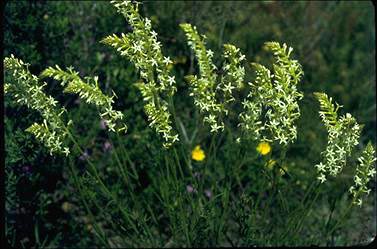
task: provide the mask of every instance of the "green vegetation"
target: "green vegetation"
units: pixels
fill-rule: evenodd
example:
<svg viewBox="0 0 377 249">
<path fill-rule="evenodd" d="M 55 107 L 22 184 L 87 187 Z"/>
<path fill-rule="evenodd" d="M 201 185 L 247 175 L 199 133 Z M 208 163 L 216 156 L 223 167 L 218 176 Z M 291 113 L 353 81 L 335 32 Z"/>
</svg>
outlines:
<svg viewBox="0 0 377 249">
<path fill-rule="evenodd" d="M 376 235 L 375 179 L 376 109 L 375 82 L 375 36 L 373 7 L 369 2 L 165 2 L 147 1 L 140 3 L 116 0 L 112 2 L 76 2 L 10 1 L 5 5 L 4 50 L 5 160 L 5 232 L 8 243 L 14 248 L 45 247 L 151 247 L 360 245 L 369 243 Z"/>
</svg>

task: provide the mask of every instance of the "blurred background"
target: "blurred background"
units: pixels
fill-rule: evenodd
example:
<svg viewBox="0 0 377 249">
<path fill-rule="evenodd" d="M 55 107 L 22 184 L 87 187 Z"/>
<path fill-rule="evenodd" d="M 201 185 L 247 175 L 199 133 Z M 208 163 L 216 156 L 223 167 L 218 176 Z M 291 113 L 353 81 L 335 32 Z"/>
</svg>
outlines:
<svg viewBox="0 0 377 249">
<path fill-rule="evenodd" d="M 285 42 L 294 49 L 293 56 L 303 65 L 304 77 L 298 87 L 305 95 L 300 105 L 302 115 L 298 123 L 298 139 L 288 152 L 291 171 L 303 178 L 302 184 L 310 183 L 315 177 L 314 164 L 318 162 L 320 153 L 325 148 L 327 135 L 318 115 L 319 106 L 312 93 L 318 91 L 325 92 L 343 106 L 340 114 L 350 113 L 365 126 L 362 134 L 360 148 L 364 147 L 369 139 L 376 145 L 376 83 L 375 60 L 375 17 L 372 2 L 342 1 L 253 1 L 249 2 L 235 1 L 144 1 L 140 6 L 142 15 L 151 19 L 153 27 L 163 45 L 163 53 L 174 61 L 173 71 L 176 76 L 178 92 L 175 97 L 176 108 L 182 120 L 187 121 L 188 130 L 196 124 L 189 121 L 194 107 L 183 76 L 197 72 L 196 62 L 183 34 L 178 25 L 185 21 L 197 26 L 199 32 L 207 36 L 207 48 L 215 52 L 214 61 L 220 68 L 223 43 L 230 43 L 240 48 L 248 61 L 271 65 L 271 55 L 262 50 L 265 41 Z M 83 76 L 99 76 L 101 87 L 106 93 L 116 92 L 115 109 L 123 111 L 129 124 L 129 133 L 125 138 L 132 158 L 136 161 L 146 150 L 153 151 L 154 132 L 147 128 L 141 95 L 133 84 L 139 80 L 133 65 L 99 41 L 108 35 L 132 31 L 124 19 L 107 1 L 8 1 L 5 6 L 4 29 L 4 57 L 12 54 L 30 64 L 30 71 L 36 75 L 49 66 L 58 65 L 62 67 L 72 66 Z M 38 114 L 13 104 L 10 98 L 5 97 L 6 189 L 6 235 L 9 242 L 18 247 L 47 246 L 87 247 L 96 245 L 90 222 L 75 195 L 72 182 L 68 175 L 66 162 L 62 158 L 50 157 L 47 151 L 37 141 L 24 131 L 32 122 L 41 120 Z M 53 96 L 68 109 L 70 117 L 74 121 L 81 144 L 85 145 L 87 156 L 98 158 L 98 168 L 106 164 L 105 156 L 111 148 L 110 140 L 102 129 L 96 109 L 87 105 L 80 105 L 80 100 L 77 96 L 62 94 L 62 88 L 57 82 L 47 80 L 46 92 Z M 351 243 L 368 239 L 376 235 L 375 181 L 370 185 L 374 190 L 360 212 L 353 213 L 344 237 Z M 341 179 L 335 179 L 332 190 L 324 198 L 330 199 L 346 191 L 349 186 L 345 186 Z M 247 64 L 245 82 L 253 80 L 253 72 Z M 314 214 L 320 216 L 329 212 L 327 205 Z M 342 178 L 351 178 L 353 173 L 345 168 Z M 153 161 L 153 152 L 145 156 L 146 164 Z M 85 165 L 79 157 L 76 164 L 84 169 Z M 240 98 L 248 94 L 246 88 Z"/>
</svg>

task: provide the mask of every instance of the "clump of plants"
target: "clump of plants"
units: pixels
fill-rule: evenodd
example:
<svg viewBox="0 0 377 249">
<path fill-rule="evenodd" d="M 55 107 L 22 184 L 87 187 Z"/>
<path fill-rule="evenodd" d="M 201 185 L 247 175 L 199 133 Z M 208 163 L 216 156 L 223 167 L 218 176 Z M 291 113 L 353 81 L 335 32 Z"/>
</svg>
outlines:
<svg viewBox="0 0 377 249">
<path fill-rule="evenodd" d="M 114 247 L 249 246 L 293 245 L 320 244 L 339 228 L 354 204 L 361 206 L 363 198 L 371 191 L 367 184 L 375 175 L 375 147 L 370 143 L 360 151 L 355 151 L 363 128 L 351 114 L 339 115 L 339 105 L 324 93 L 313 93 L 319 102 L 319 113 L 328 135 L 327 145 L 322 154 L 322 162 L 312 162 L 318 173 L 318 177 L 313 179 L 310 187 L 298 191 L 296 200 L 292 200 L 299 176 L 289 172 L 289 158 L 286 153 L 297 138 L 297 121 L 301 116 L 299 105 L 304 96 L 299 90 L 303 69 L 293 55 L 293 49 L 284 43 L 266 42 L 264 49 L 272 54 L 274 63 L 270 67 L 253 62 L 248 64 L 240 49 L 230 43 L 224 45 L 222 70 L 218 70 L 213 60 L 213 52 L 206 47 L 205 36 L 200 34 L 195 26 L 187 23 L 179 25 L 186 36 L 188 45 L 195 55 L 198 67 L 198 74 L 185 76 L 192 101 L 199 114 L 198 128 L 209 132 L 210 142 L 198 136 L 196 130 L 190 133 L 179 111 L 175 108 L 176 78 L 172 71 L 172 61 L 169 56 L 163 54 L 162 46 L 150 20 L 139 13 L 139 3 L 119 0 L 111 2 L 120 14 L 124 16 L 132 28 L 131 33 L 107 35 L 101 42 L 115 49 L 118 54 L 134 64 L 140 79 L 135 85 L 140 90 L 148 123 L 160 145 L 153 153 L 153 167 L 142 173 L 143 155 L 137 161 L 132 159 L 124 145 L 124 140 L 128 139 L 127 129 L 132 126 L 132 116 L 125 116 L 122 110 L 115 110 L 113 104 L 118 100 L 114 91 L 110 97 L 101 90 L 101 80 L 96 76 L 81 77 L 80 73 L 68 66 L 64 71 L 59 65 L 47 68 L 38 76 L 31 74 L 27 64 L 13 55 L 4 59 L 5 79 L 4 91 L 19 105 L 24 105 L 40 114 L 42 121 L 33 123 L 26 131 L 30 133 L 53 154 L 65 156 L 81 202 L 87 213 L 95 235 L 103 246 Z M 59 81 L 65 93 L 78 95 L 84 104 L 93 105 L 114 140 L 110 156 L 116 166 L 112 173 L 98 167 L 79 142 L 75 130 L 80 125 L 69 119 L 66 110 L 52 97 L 44 93 L 45 77 Z M 317 237 L 305 238 L 304 224 L 327 182 L 340 175 L 347 162 L 354 170 L 354 185 L 349 187 L 349 208 L 342 217 L 330 217 Z M 249 64 L 257 76 L 245 85 L 245 69 Z M 78 158 L 85 160 L 87 166 L 83 172 L 75 164 Z M 237 118 L 235 127 L 228 126 L 231 112 Z M 244 90 L 244 85 L 248 93 L 241 101 L 236 94 Z M 360 154 L 356 162 L 349 160 Z M 224 144 L 223 137 L 229 137 Z"/>
</svg>

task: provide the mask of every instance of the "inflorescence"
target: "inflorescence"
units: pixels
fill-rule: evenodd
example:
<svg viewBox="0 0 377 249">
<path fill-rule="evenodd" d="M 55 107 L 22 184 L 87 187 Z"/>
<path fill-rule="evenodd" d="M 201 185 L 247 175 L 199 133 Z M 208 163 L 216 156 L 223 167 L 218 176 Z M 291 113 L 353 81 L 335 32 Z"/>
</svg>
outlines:
<svg viewBox="0 0 377 249">
<path fill-rule="evenodd" d="M 79 73 L 75 71 L 71 66 L 65 71 L 61 69 L 57 64 L 55 68 L 51 67 L 44 70 L 41 75 L 43 77 L 51 77 L 56 80 L 60 81 L 62 86 L 65 87 L 64 91 L 68 93 L 73 93 L 77 94 L 84 100 L 89 104 L 93 104 L 100 109 L 100 117 L 105 120 L 107 126 L 110 131 L 117 132 L 127 132 L 127 126 L 121 121 L 124 119 L 124 115 L 119 111 L 113 110 L 112 103 L 114 102 L 113 97 L 110 97 L 104 94 L 99 87 L 98 78 L 96 75 L 94 78 L 87 77 L 85 78 L 86 82 L 80 78 Z"/>
<path fill-rule="evenodd" d="M 67 111 L 63 108 L 57 108 L 57 101 L 52 97 L 47 95 L 42 91 L 46 83 L 40 83 L 38 77 L 30 73 L 27 64 L 11 55 L 12 56 L 4 58 L 4 67 L 6 73 L 11 73 L 14 79 L 10 83 L 6 83 L 4 87 L 6 93 L 10 93 L 17 103 L 24 105 L 31 109 L 38 111 L 44 120 L 42 124 L 35 123 L 25 130 L 31 133 L 42 143 L 49 149 L 50 153 L 63 153 L 67 156 L 70 152 L 70 151 L 66 144 L 66 138 L 68 134 L 68 130 L 67 127 L 72 124 L 71 119 L 66 126 L 60 116 Z"/>
<path fill-rule="evenodd" d="M 326 173 L 332 176 L 336 176 L 343 168 L 346 164 L 347 156 L 350 156 L 354 146 L 358 145 L 358 141 L 362 128 L 357 122 L 355 118 L 349 113 L 338 118 L 337 110 L 342 106 L 337 104 L 333 105 L 331 96 L 330 98 L 324 93 L 314 93 L 320 104 L 320 116 L 328 132 L 328 140 L 326 150 L 322 153 L 324 160 L 315 166 L 319 173 L 318 179 L 322 182 L 326 182 Z"/>
<path fill-rule="evenodd" d="M 372 144 L 369 142 L 359 158 L 358 159 L 359 164 L 358 164 L 356 169 L 356 173 L 354 177 L 354 185 L 350 187 L 349 191 L 353 197 L 353 203 L 362 206 L 362 196 L 364 193 L 368 195 L 371 190 L 367 188 L 367 183 L 376 175 L 376 171 L 374 167 L 374 162 L 376 161 L 375 154 L 375 150 Z"/>
<path fill-rule="evenodd" d="M 266 42 L 265 49 L 272 52 L 275 58 L 275 63 L 273 64 L 274 74 L 266 67 L 257 63 L 251 63 L 255 69 L 257 77 L 254 83 L 249 83 L 251 90 L 248 96 L 242 103 L 244 110 L 240 115 L 241 121 L 239 125 L 251 137 L 256 140 L 271 141 L 276 140 L 281 144 L 286 145 L 294 141 L 297 137 L 297 130 L 295 124 L 300 115 L 298 100 L 302 99 L 303 94 L 297 90 L 297 86 L 303 74 L 302 68 L 298 61 L 290 58 L 291 53 L 293 49 L 285 44 L 282 46 L 276 42 Z M 268 132 L 270 136 L 262 135 L 262 131 Z M 264 113 L 265 123 L 261 121 Z"/>
<path fill-rule="evenodd" d="M 204 115 L 203 121 L 211 127 L 211 132 L 215 132 L 224 130 L 224 123 L 222 120 L 222 115 L 228 115 L 227 105 L 235 100 L 233 96 L 233 90 L 241 87 L 245 73 L 245 69 L 242 65 L 242 61 L 246 58 L 241 54 L 240 50 L 233 45 L 229 44 L 224 44 L 224 55 L 225 61 L 223 67 L 224 75 L 221 79 L 219 84 L 217 84 L 218 75 L 215 73 L 216 67 L 212 61 L 213 53 L 210 49 L 207 50 L 205 46 L 205 35 L 200 35 L 195 27 L 188 23 L 184 23 L 179 25 L 185 33 L 190 47 L 194 52 L 198 62 L 199 68 L 199 77 L 195 75 L 190 75 L 186 76 L 186 79 L 190 85 L 191 95 L 194 99 L 194 103 Z"/>
<path fill-rule="evenodd" d="M 102 42 L 115 48 L 123 56 L 127 57 L 135 66 L 140 72 L 140 76 L 145 82 L 136 85 L 140 90 L 146 103 L 144 107 L 146 113 L 151 127 L 161 134 L 164 140 L 163 147 L 169 147 L 178 140 L 178 135 L 174 130 L 171 124 L 171 115 L 169 111 L 168 103 L 163 97 L 172 97 L 176 91 L 175 81 L 175 77 L 169 74 L 169 66 L 174 62 L 168 57 L 163 56 L 161 49 L 161 44 L 157 39 L 157 33 L 152 28 L 150 19 L 141 17 L 138 11 L 138 3 L 131 3 L 131 1 L 123 1 L 118 0 L 110 2 L 116 7 L 117 11 L 125 17 L 133 29 L 133 33 L 123 34 L 120 37 L 114 34 L 109 36 L 102 40 Z"/>
</svg>

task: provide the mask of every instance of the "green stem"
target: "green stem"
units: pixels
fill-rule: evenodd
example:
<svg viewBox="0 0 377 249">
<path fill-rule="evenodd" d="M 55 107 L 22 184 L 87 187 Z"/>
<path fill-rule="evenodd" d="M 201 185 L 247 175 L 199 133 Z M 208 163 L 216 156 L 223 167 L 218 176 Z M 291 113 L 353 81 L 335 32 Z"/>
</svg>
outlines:
<svg viewBox="0 0 377 249">
<path fill-rule="evenodd" d="M 181 126 L 179 126 L 174 103 L 172 96 L 169 96 L 168 99 L 169 106 L 171 110 L 173 117 L 174 123 L 177 130 L 180 138 L 184 137 L 183 136 L 183 131 L 180 131 L 182 130 L 178 128 Z M 182 143 L 180 143 L 180 149 L 182 153 L 183 158 L 190 171 L 192 170 L 192 167 L 191 162 L 187 157 L 186 150 Z M 174 153 L 177 154 L 176 150 L 174 148 Z M 182 170 L 181 168 L 180 170 Z"/>
<path fill-rule="evenodd" d="M 116 151 L 115 147 L 114 149 L 114 153 L 117 163 L 118 169 L 120 174 L 123 178 L 124 182 L 125 182 L 126 186 L 130 186 L 131 185 L 130 180 L 126 172 L 124 171 L 123 166 L 123 165 L 120 160 L 117 152 Z"/>
<path fill-rule="evenodd" d="M 173 148 L 173 150 L 176 162 L 177 162 L 177 166 L 179 170 L 180 174 L 183 180 L 184 176 L 183 171 L 182 172 L 182 167 L 179 161 L 179 158 L 177 152 L 175 148 Z M 190 171 L 189 171 L 192 176 L 192 174 L 191 169 Z"/>
<path fill-rule="evenodd" d="M 292 229 L 292 227 L 293 227 L 297 226 L 293 224 L 299 224 L 300 222 L 304 217 L 304 215 L 299 218 L 298 212 L 304 210 L 304 214 L 306 209 L 307 211 L 307 204 L 310 203 L 305 201 L 307 201 L 307 197 L 312 194 L 312 192 L 319 190 L 318 189 L 320 185 L 319 181 L 314 189 L 316 190 L 313 190 L 313 185 L 314 187 L 315 182 L 312 182 L 311 186 L 309 188 L 305 194 L 305 195 L 302 202 L 301 203 L 300 207 L 295 211 L 294 210 L 295 216 L 290 220 L 289 220 L 287 229 L 285 233 L 282 236 L 280 240 L 283 240 L 289 233 Z M 317 191 L 316 195 L 315 200 L 320 192 Z M 310 205 L 311 205 L 315 202 L 313 200 Z M 298 221 L 296 220 L 299 219 Z"/>
<path fill-rule="evenodd" d="M 303 216 L 302 217 L 299 221 L 296 229 L 296 234 L 300 232 L 302 224 L 303 224 L 304 220 L 311 210 L 313 205 L 317 199 L 319 195 L 320 191 L 316 191 L 316 194 L 309 206 L 309 207 L 305 209 L 307 211 L 305 211 Z M 319 188 L 319 185 L 318 186 Z"/>
<path fill-rule="evenodd" d="M 139 234 L 139 232 L 127 213 L 125 211 L 123 207 L 121 207 L 119 203 L 117 198 L 109 190 L 103 182 L 99 175 L 99 174 L 94 164 L 87 158 L 85 159 L 88 163 L 92 172 L 94 173 L 94 176 L 97 181 L 100 185 L 101 188 L 103 192 L 113 200 L 116 204 L 119 210 L 122 214 L 125 219 L 126 219 L 137 234 Z M 69 137 L 82 155 L 84 152 L 71 133 L 67 128 L 65 128 L 67 133 Z"/>
<path fill-rule="evenodd" d="M 130 158 L 129 154 L 125 148 L 124 144 L 123 143 L 123 142 L 119 136 L 117 136 L 118 142 L 120 145 L 122 153 L 126 158 L 126 160 L 131 167 L 132 173 L 132 174 L 130 173 L 133 178 L 134 176 L 134 179 L 138 180 L 138 175 L 134 164 Z M 138 183 L 139 185 L 139 182 Z"/>
<path fill-rule="evenodd" d="M 80 196 L 80 200 L 83 202 L 84 206 L 87 211 L 88 215 L 89 215 L 90 219 L 94 221 L 93 226 L 94 224 L 94 228 L 99 237 L 101 241 L 104 245 L 109 246 L 105 238 L 106 237 L 104 231 L 98 225 L 95 219 L 93 214 L 90 209 L 85 197 L 82 192 L 82 186 L 79 180 L 78 179 L 77 173 L 73 166 L 71 162 L 69 164 L 71 173 L 73 177 L 74 183 L 76 186 L 78 190 Z"/>
<path fill-rule="evenodd" d="M 326 233 L 326 237 L 324 238 L 326 238 L 336 230 L 342 221 L 344 221 L 344 220 L 348 214 L 349 214 L 352 209 L 353 205 L 353 203 L 351 202 L 348 207 L 346 211 L 343 216 L 339 219 L 337 221 L 330 231 Z"/>
<path fill-rule="evenodd" d="M 213 135 L 212 133 L 211 139 L 209 151 L 209 155 L 210 153 L 212 156 L 212 152 L 215 141 L 216 133 L 214 133 Z"/>
<path fill-rule="evenodd" d="M 95 165 L 92 164 L 90 160 L 86 158 L 86 160 L 91 168 L 92 173 L 93 172 L 96 179 L 100 184 L 103 189 L 102 189 L 106 194 L 111 195 L 111 193 L 104 184 L 100 177 L 96 168 Z M 67 128 L 66 130 L 68 135 L 71 140 L 79 151 L 80 154 L 84 154 L 84 152 L 71 133 Z"/>
<path fill-rule="evenodd" d="M 114 149 L 115 159 L 116 157 L 118 167 L 121 175 L 122 175 L 123 178 L 127 187 L 128 192 L 130 195 L 133 202 L 136 202 L 136 198 L 133 192 L 133 186 L 127 173 L 127 172 L 124 171 L 123 166 L 121 162 L 117 152 L 116 153 L 116 149 Z"/>
<path fill-rule="evenodd" d="M 329 230 L 329 226 L 333 217 L 333 214 L 335 209 L 336 203 L 338 200 L 339 199 L 334 199 L 331 206 L 331 209 L 329 217 L 325 225 L 325 229 L 326 233 L 326 235 Z"/>
</svg>

